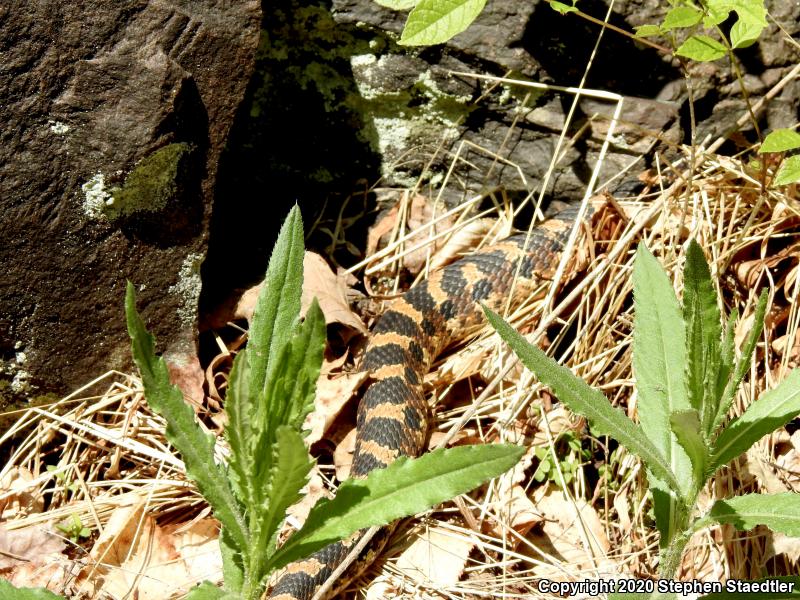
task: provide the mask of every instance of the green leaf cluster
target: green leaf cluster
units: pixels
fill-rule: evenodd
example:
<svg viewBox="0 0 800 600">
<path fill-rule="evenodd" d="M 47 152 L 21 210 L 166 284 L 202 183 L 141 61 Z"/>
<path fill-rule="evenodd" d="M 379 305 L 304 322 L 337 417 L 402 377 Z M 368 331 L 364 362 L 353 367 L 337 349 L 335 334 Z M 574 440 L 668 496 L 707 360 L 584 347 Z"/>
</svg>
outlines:
<svg viewBox="0 0 800 600">
<path fill-rule="evenodd" d="M 679 302 L 667 275 L 643 243 L 638 247 L 634 270 L 634 309 L 633 360 L 640 424 L 634 423 L 595 389 L 531 345 L 497 315 L 486 309 L 489 321 L 522 361 L 566 406 L 587 418 L 594 433 L 615 438 L 630 451 L 641 458 L 647 469 L 662 549 L 660 576 L 669 577 L 675 573 L 684 547 L 693 531 L 710 523 L 730 523 L 743 530 L 762 524 L 788 535 L 800 536 L 800 497 L 796 494 L 761 495 L 753 494 L 715 503 L 706 516 L 694 516 L 697 494 L 716 471 L 748 449 L 762 437 L 800 414 L 800 370 L 794 370 L 777 386 L 748 407 L 742 415 L 723 426 L 738 387 L 750 367 L 755 346 L 761 334 L 767 302 L 767 293 L 762 293 L 756 307 L 754 325 L 744 343 L 740 357 L 735 357 L 734 339 L 735 311 L 722 326 L 718 300 L 707 263 L 699 245 L 691 240 L 686 252 L 683 301 Z"/>
<path fill-rule="evenodd" d="M 701 62 L 717 60 L 727 55 L 730 49 L 743 48 L 753 44 L 767 26 L 765 0 L 704 0 L 697 2 L 690 0 L 682 0 L 673 3 L 660 25 L 646 24 L 636 28 L 636 34 L 639 38 L 659 35 L 672 36 L 676 30 L 698 30 L 701 26 L 706 30 L 716 31 L 724 43 L 704 33 L 694 33 L 682 42 L 675 51 L 677 55 Z M 735 13 L 736 19 L 729 32 L 729 44 L 719 26 L 728 18 L 731 13 Z"/>
<path fill-rule="evenodd" d="M 800 133 L 792 129 L 777 129 L 766 136 L 759 150 L 759 154 L 766 153 L 780 153 L 800 149 Z M 796 154 L 785 158 L 775 176 L 772 183 L 776 186 L 789 184 L 800 181 L 800 154 Z"/>
<path fill-rule="evenodd" d="M 194 481 L 222 524 L 220 543 L 223 560 L 224 590 L 205 582 L 190 592 L 191 600 L 227 598 L 253 600 L 261 596 L 271 572 L 362 529 L 386 523 L 426 509 L 449 498 L 468 491 L 511 468 L 519 459 L 524 449 L 515 446 L 495 445 L 440 450 L 418 459 L 402 459 L 362 480 L 343 483 L 335 499 L 322 501 L 312 509 L 304 526 L 278 549 L 277 535 L 289 506 L 299 500 L 313 463 L 307 452 L 302 431 L 304 420 L 312 408 L 325 342 L 325 319 L 315 299 L 303 319 L 300 315 L 303 266 L 303 227 L 299 211 L 295 206 L 281 228 L 254 313 L 247 347 L 236 356 L 230 375 L 226 404 L 228 422 L 224 434 L 230 448 L 227 466 L 218 462 L 214 437 L 203 432 L 177 386 L 170 384 L 166 363 L 155 354 L 155 343 L 136 310 L 133 284 L 127 284 L 126 312 L 134 359 L 140 371 L 147 401 L 167 422 L 166 437 L 182 455 L 188 476 Z"/>
</svg>

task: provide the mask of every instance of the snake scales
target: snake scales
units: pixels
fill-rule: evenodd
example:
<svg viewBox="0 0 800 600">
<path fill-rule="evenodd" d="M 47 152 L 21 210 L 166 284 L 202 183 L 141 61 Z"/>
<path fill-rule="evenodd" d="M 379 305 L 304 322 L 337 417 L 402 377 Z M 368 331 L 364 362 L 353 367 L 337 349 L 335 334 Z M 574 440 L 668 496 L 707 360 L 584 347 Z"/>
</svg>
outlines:
<svg viewBox="0 0 800 600">
<path fill-rule="evenodd" d="M 369 373 L 369 385 L 358 406 L 356 443 L 351 475 L 362 479 L 373 469 L 385 467 L 401 455 L 417 456 L 424 450 L 429 420 L 429 410 L 422 391 L 422 380 L 439 352 L 453 342 L 463 337 L 465 331 L 485 321 L 480 302 L 497 311 L 504 311 L 513 289 L 512 305 L 533 292 L 542 281 L 553 278 L 563 248 L 579 210 L 575 206 L 538 225 L 530 235 L 518 234 L 480 250 L 439 270 L 392 302 L 373 327 L 361 368 Z M 331 544 L 308 558 L 291 564 L 271 592 L 271 600 L 309 600 L 343 560 L 361 535 L 357 534 L 348 540 Z"/>
</svg>

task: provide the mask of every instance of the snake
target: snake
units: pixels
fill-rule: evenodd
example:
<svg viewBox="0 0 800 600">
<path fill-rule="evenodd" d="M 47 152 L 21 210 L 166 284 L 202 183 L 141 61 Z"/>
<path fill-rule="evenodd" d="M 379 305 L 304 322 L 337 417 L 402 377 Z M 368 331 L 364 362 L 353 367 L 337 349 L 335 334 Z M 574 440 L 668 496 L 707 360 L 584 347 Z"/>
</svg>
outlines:
<svg viewBox="0 0 800 600">
<path fill-rule="evenodd" d="M 482 248 L 434 272 L 430 276 L 390 302 L 372 328 L 360 368 L 369 375 L 357 411 L 355 448 L 350 476 L 364 479 L 372 470 L 386 467 L 400 456 L 418 456 L 424 451 L 430 422 L 430 410 L 423 393 L 422 383 L 435 358 L 448 346 L 462 339 L 465 333 L 482 325 L 485 319 L 481 303 L 497 313 L 512 308 L 554 276 L 563 250 L 579 212 L 579 206 L 570 206 L 539 224 L 528 233 L 515 234 L 497 243 Z M 310 600 L 344 559 L 363 533 L 358 532 L 346 540 L 330 544 L 307 558 L 288 565 L 268 597 L 274 600 Z M 367 547 L 359 562 L 362 570 L 380 549 Z M 338 590 L 347 582 L 337 583 Z"/>
</svg>

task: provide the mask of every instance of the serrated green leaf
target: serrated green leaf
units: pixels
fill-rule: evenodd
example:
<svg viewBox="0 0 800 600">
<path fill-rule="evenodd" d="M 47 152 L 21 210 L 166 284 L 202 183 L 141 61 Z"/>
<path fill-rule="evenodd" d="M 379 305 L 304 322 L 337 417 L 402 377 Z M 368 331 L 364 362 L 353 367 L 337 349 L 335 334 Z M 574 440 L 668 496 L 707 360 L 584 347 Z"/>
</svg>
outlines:
<svg viewBox="0 0 800 600">
<path fill-rule="evenodd" d="M 244 579 L 244 573 L 243 556 L 241 552 L 237 551 L 234 547 L 226 530 L 222 529 L 219 536 L 219 544 L 222 561 L 222 566 L 224 586 L 225 590 L 233 593 L 237 593 L 241 592 Z"/>
<path fill-rule="evenodd" d="M 419 0 L 375 0 L 377 4 L 398 11 L 403 11 L 408 10 L 412 8 L 417 4 Z"/>
<path fill-rule="evenodd" d="M 700 22 L 703 16 L 702 12 L 688 5 L 680 5 L 674 7 L 668 11 L 661 25 L 663 30 L 671 30 L 677 28 L 683 28 L 690 27 Z"/>
<path fill-rule="evenodd" d="M 741 416 L 733 421 L 721 432 L 716 441 L 709 464 L 711 474 L 744 452 L 763 436 L 784 425 L 800 413 L 800 370 L 795 369 L 775 388 L 767 392 L 747 408 Z"/>
<path fill-rule="evenodd" d="M 225 400 L 225 409 L 228 419 L 224 432 L 231 451 L 228 462 L 230 479 L 235 493 L 248 507 L 256 504 L 252 494 L 253 487 L 247 484 L 252 480 L 252 467 L 254 462 L 250 446 L 254 436 L 252 429 L 253 401 L 249 386 L 251 381 L 247 350 L 238 353 L 233 362 Z"/>
<path fill-rule="evenodd" d="M 464 30 L 474 21 L 484 8 L 486 0 L 420 0 L 409 15 L 399 41 L 400 45 L 431 45 L 445 42 Z"/>
<path fill-rule="evenodd" d="M 308 413 L 312 410 L 317 380 L 322 361 L 326 333 L 324 316 L 315 298 L 303 322 L 297 327 L 294 335 L 284 347 L 276 360 L 257 414 L 253 455 L 260 458 L 254 466 L 255 484 L 263 489 L 267 484 L 267 478 L 272 466 L 269 457 L 271 453 L 270 448 L 275 444 L 277 428 L 286 425 L 299 431 Z"/>
<path fill-rule="evenodd" d="M 684 274 L 683 313 L 686 330 L 686 384 L 690 406 L 703 415 L 710 415 L 703 420 L 704 424 L 710 423 L 716 413 L 719 398 L 706 398 L 707 382 L 711 380 L 716 382 L 717 374 L 712 356 L 717 356 L 720 352 L 721 326 L 716 292 L 713 285 L 709 268 L 702 250 L 695 240 L 691 240 L 687 249 Z"/>
<path fill-rule="evenodd" d="M 755 310 L 753 326 L 750 330 L 743 346 L 741 356 L 734 366 L 732 375 L 727 381 L 714 423 L 713 432 L 721 424 L 728 412 L 742 380 L 749 369 L 757 341 L 762 332 L 768 297 L 766 290 L 763 290 Z"/>
<path fill-rule="evenodd" d="M 293 333 L 299 315 L 302 289 L 304 244 L 303 239 L 303 226 L 299 208 L 294 206 L 284 222 L 273 250 L 265 278 L 257 301 L 249 331 L 247 351 L 250 365 L 250 379 L 249 388 L 254 394 L 263 389 L 265 380 L 274 367 L 274 362 Z"/>
<path fill-rule="evenodd" d="M 733 589 L 699 596 L 697 600 L 741 600 L 746 593 L 747 600 L 787 600 L 800 598 L 800 577 L 794 576 L 779 576 L 750 581 L 738 580 L 730 580 L 730 585 L 727 581 L 725 586 L 731 585 Z M 773 584 L 769 582 L 782 582 L 788 584 L 793 584 L 790 591 L 786 592 L 768 591 L 754 591 L 755 588 L 739 588 L 738 586 L 744 586 L 752 584 L 757 584 L 766 585 L 768 590 Z"/>
<path fill-rule="evenodd" d="M 637 26 L 635 29 L 635 37 L 649 37 L 659 35 L 661 35 L 662 31 L 658 25 L 650 24 L 644 24 L 646 25 Z"/>
<path fill-rule="evenodd" d="M 568 5 L 562 2 L 555 0 L 548 0 L 548 3 L 552 9 L 561 14 L 566 14 L 570 12 L 577 12 L 577 8 L 573 5 Z"/>
<path fill-rule="evenodd" d="M 709 439 L 713 439 L 714 433 L 726 418 L 733 396 L 728 399 L 725 394 L 735 364 L 735 325 L 738 318 L 738 310 L 734 307 L 728 319 L 723 337 L 714 396 L 718 398 L 716 412 L 713 418 L 713 424 L 706 429 Z"/>
<path fill-rule="evenodd" d="M 489 479 L 500 475 L 516 464 L 524 452 L 522 447 L 499 444 L 482 446 L 466 446 L 436 450 L 417 459 L 399 458 L 386 468 L 372 471 L 366 479 L 360 480 L 351 479 L 342 484 L 333 500 L 322 500 L 313 508 L 303 528 L 294 534 L 272 559 L 273 567 L 277 569 L 334 541 L 345 538 L 360 529 L 389 523 L 399 518 L 423 511 L 445 500 L 469 491 Z"/>
<path fill-rule="evenodd" d="M 670 426 L 672 431 L 691 461 L 694 479 L 694 487 L 700 487 L 705 481 L 705 474 L 708 457 L 707 445 L 703 433 L 699 413 L 694 409 L 673 412 L 670 416 Z"/>
<path fill-rule="evenodd" d="M 690 408 L 684 377 L 686 361 L 685 341 L 685 326 L 673 287 L 662 267 L 644 245 L 640 242 L 634 265 L 634 312 L 633 369 L 638 395 L 638 413 L 643 433 L 655 446 L 664 458 L 680 484 L 681 495 L 672 493 L 661 479 L 651 477 L 657 523 L 663 542 L 671 540 L 676 530 L 680 507 L 692 480 L 692 466 L 688 456 L 671 432 L 669 419 L 672 413 Z"/>
<path fill-rule="evenodd" d="M 326 335 L 326 327 L 325 318 L 315 297 L 309 307 L 304 320 L 286 348 L 283 358 L 276 367 L 275 378 L 281 385 L 272 385 L 267 391 L 267 407 L 271 425 L 275 430 L 282 425 L 287 425 L 295 430 L 300 431 L 307 415 L 313 410 L 316 384 L 322 364 Z"/>
<path fill-rule="evenodd" d="M 604 395 L 573 374 L 569 369 L 560 365 L 534 345 L 530 344 L 498 315 L 484 307 L 484 311 L 490 323 L 528 369 L 532 371 L 541 382 L 552 389 L 556 396 L 574 412 L 587 418 L 595 435 L 607 435 L 615 439 L 643 461 L 648 469 L 658 478 L 667 482 L 672 489 L 680 491 L 680 486 L 668 466 L 664 457 L 639 426 L 634 423 L 619 409 L 612 407 Z"/>
<path fill-rule="evenodd" d="M 765 525 L 773 531 L 794 537 L 800 537 L 800 494 L 790 492 L 775 494 L 749 494 L 715 502 L 708 514 L 702 518 L 695 528 L 714 522 L 722 524 L 730 524 L 743 532 L 759 525 Z"/>
<path fill-rule="evenodd" d="M 197 484 L 198 488 L 213 510 L 215 516 L 229 532 L 232 541 L 240 552 L 245 548 L 248 536 L 247 529 L 230 485 L 222 470 L 214 462 L 214 436 L 203 433 L 195 420 L 194 410 L 184 400 L 180 389 L 170 383 L 167 367 L 163 359 L 155 356 L 155 339 L 147 330 L 136 310 L 134 286 L 128 281 L 125 305 L 128 331 L 132 341 L 132 352 L 134 360 L 140 372 L 147 402 L 154 411 L 165 418 L 167 424 L 165 434 L 170 443 L 180 452 L 186 467 L 187 476 Z"/>
<path fill-rule="evenodd" d="M 773 186 L 787 185 L 788 184 L 800 181 L 800 155 L 795 155 L 785 159 L 774 179 L 772 183 Z"/>
<path fill-rule="evenodd" d="M 759 25 L 763 27 L 767 27 L 766 14 L 766 9 L 763 0 L 707 0 L 708 10 L 715 14 L 723 14 L 728 15 L 730 11 L 735 11 L 740 19 L 745 22 Z"/>
<path fill-rule="evenodd" d="M 310 459 L 302 437 L 298 431 L 282 425 L 277 431 L 275 453 L 275 467 L 266 496 L 266 502 L 259 512 L 260 531 L 258 536 L 264 539 L 263 547 L 257 548 L 259 556 L 273 552 L 279 528 L 285 518 L 286 510 L 301 498 L 300 490 L 306 483 L 314 462 Z"/>
<path fill-rule="evenodd" d="M 765 27 L 759 24 L 745 21 L 740 19 L 731 27 L 730 36 L 731 46 L 734 48 L 745 48 L 751 46 L 761 35 Z"/>
<path fill-rule="evenodd" d="M 62 596 L 57 595 L 44 588 L 17 588 L 0 576 L 0 597 L 4 600 L 65 600 Z"/>
<path fill-rule="evenodd" d="M 194 588 L 192 588 L 186 596 L 186 600 L 241 600 L 241 597 L 237 594 L 226 591 L 217 587 L 211 583 L 206 581 Z"/>
<path fill-rule="evenodd" d="M 695 241 L 691 240 L 687 249 L 684 274 L 683 315 L 686 328 L 686 368 L 685 379 L 690 405 L 699 413 L 702 426 L 701 430 L 704 437 L 711 435 L 713 421 L 716 416 L 724 387 L 719 390 L 717 384 L 722 366 L 720 314 L 717 303 L 717 295 L 713 285 L 708 264 L 700 247 Z M 729 371 L 725 371 L 726 382 Z"/>
<path fill-rule="evenodd" d="M 282 424 L 276 429 L 274 446 L 267 449 L 273 456 L 269 462 L 274 468 L 263 478 L 265 491 L 262 505 L 254 508 L 251 513 L 250 526 L 252 533 L 251 545 L 248 550 L 250 559 L 247 571 L 250 580 L 260 582 L 270 575 L 272 569 L 270 563 L 263 559 L 275 553 L 278 531 L 285 517 L 287 508 L 297 502 L 301 497 L 300 490 L 307 482 L 309 473 L 314 463 L 309 456 L 301 435 L 298 430 Z"/>
<path fill-rule="evenodd" d="M 719 42 L 705 35 L 695 35 L 690 37 L 682 43 L 676 51 L 677 55 L 701 62 L 706 62 L 720 59 L 726 55 L 726 48 Z"/>
<path fill-rule="evenodd" d="M 760 153 L 783 152 L 800 147 L 800 133 L 792 129 L 776 129 L 767 135 L 758 151 Z"/>
</svg>

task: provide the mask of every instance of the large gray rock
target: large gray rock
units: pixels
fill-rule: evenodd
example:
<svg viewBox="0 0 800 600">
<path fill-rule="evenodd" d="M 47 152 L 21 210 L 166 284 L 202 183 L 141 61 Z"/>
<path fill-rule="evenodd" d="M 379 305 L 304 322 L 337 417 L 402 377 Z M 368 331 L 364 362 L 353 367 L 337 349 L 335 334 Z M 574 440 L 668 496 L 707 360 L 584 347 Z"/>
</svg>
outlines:
<svg viewBox="0 0 800 600">
<path fill-rule="evenodd" d="M 21 393 L 30 385 L 59 392 L 85 382 L 108 369 L 131 364 L 122 308 L 126 278 L 136 283 L 143 316 L 163 342 L 171 342 L 173 351 L 193 357 L 200 276 L 219 158 L 249 78 L 259 40 L 260 4 L 257 0 L 152 2 L 133 0 L 86 0 L 70 2 L 32 2 L 13 0 L 0 6 L 0 136 L 0 347 L 4 384 Z"/>
</svg>

